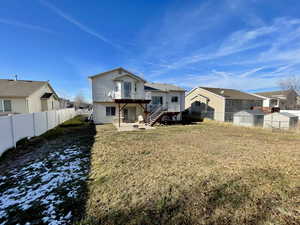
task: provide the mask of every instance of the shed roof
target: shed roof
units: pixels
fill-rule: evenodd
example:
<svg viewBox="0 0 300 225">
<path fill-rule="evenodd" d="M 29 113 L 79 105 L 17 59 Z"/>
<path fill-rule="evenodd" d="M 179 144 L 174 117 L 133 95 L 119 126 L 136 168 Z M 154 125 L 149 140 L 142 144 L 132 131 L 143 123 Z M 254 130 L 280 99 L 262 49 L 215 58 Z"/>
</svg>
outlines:
<svg viewBox="0 0 300 225">
<path fill-rule="evenodd" d="M 275 115 L 279 115 L 277 114 L 282 115 L 286 117 L 291 118 L 297 117 L 299 116 L 286 112 L 275 112 L 271 114 L 268 114 L 268 116 Z"/>
<path fill-rule="evenodd" d="M 240 111 L 234 114 L 238 114 L 237 115 L 242 113 L 245 112 L 249 114 L 256 115 L 266 115 L 266 113 L 260 110 L 244 110 Z"/>
<path fill-rule="evenodd" d="M 262 98 L 237 90 L 233 89 L 220 88 L 204 87 L 199 87 L 206 90 L 223 97 L 227 99 L 231 99 L 246 100 L 262 100 Z"/>
<path fill-rule="evenodd" d="M 145 85 L 144 85 L 146 92 L 147 90 L 152 91 L 176 91 L 185 92 L 185 89 L 182 88 L 171 84 L 157 83 L 145 83 Z"/>
<path fill-rule="evenodd" d="M 41 81 L 19 80 L 5 79 L 0 79 L 0 96 L 7 97 L 27 97 L 29 96 L 46 84 L 49 82 Z"/>
</svg>

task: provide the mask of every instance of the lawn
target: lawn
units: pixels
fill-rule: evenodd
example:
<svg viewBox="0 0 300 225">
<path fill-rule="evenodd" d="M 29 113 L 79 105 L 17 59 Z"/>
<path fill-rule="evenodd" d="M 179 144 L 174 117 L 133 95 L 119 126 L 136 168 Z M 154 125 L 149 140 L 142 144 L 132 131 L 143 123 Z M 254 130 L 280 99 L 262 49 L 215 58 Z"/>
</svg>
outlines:
<svg viewBox="0 0 300 225">
<path fill-rule="evenodd" d="M 282 133 L 259 129 L 236 127 L 229 124 L 207 121 L 197 125 L 157 127 L 153 130 L 126 132 L 119 132 L 111 125 L 103 125 L 95 126 L 86 122 L 79 116 L 44 134 L 21 144 L 14 150 L 10 150 L 0 158 L 0 224 L 88 224 L 92 225 L 99 224 L 123 225 L 128 224 L 214 224 L 218 225 L 227 224 L 237 225 L 244 224 L 263 224 L 267 225 L 292 224 L 300 224 L 300 150 L 300 135 L 295 133 Z"/>
<path fill-rule="evenodd" d="M 227 124 L 207 121 L 198 125 L 158 127 L 157 129 L 138 132 L 118 132 L 110 125 L 97 126 L 97 132 L 91 152 L 91 167 L 88 182 L 88 197 L 86 201 L 85 215 L 79 224 L 228 224 L 236 225 L 243 224 L 300 224 L 300 150 L 300 134 L 286 133 L 274 133 L 266 130 L 237 127 Z"/>
</svg>

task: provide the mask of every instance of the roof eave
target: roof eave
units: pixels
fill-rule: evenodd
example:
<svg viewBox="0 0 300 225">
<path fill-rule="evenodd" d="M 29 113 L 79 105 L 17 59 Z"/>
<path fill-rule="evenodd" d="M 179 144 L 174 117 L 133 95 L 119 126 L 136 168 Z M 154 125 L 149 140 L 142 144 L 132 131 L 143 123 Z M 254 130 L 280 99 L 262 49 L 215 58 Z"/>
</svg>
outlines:
<svg viewBox="0 0 300 225">
<path fill-rule="evenodd" d="M 88 76 L 89 79 L 93 79 L 99 76 L 101 76 L 115 71 L 122 70 L 127 73 L 137 77 L 137 78 L 141 80 L 145 83 L 147 83 L 145 82 L 147 81 L 142 78 L 127 70 L 121 67 L 120 67 L 107 71 L 94 75 L 90 76 Z"/>
</svg>

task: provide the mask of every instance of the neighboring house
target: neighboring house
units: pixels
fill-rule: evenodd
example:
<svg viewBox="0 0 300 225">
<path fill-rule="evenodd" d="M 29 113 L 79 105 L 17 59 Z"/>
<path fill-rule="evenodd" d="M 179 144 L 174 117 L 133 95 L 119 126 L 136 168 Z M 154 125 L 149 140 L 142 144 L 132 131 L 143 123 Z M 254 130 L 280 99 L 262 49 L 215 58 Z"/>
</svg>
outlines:
<svg viewBox="0 0 300 225">
<path fill-rule="evenodd" d="M 262 99 L 256 96 L 243 92 L 233 89 L 218 88 L 204 87 L 198 87 L 193 89 L 188 93 L 186 94 L 185 101 L 185 108 L 189 113 L 191 115 L 199 115 L 202 117 L 206 117 L 220 121 L 233 121 L 233 113 L 243 110 L 248 110 L 258 106 L 262 106 Z"/>
<path fill-rule="evenodd" d="M 75 107 L 75 109 L 85 109 L 89 110 L 92 109 L 92 105 L 88 103 L 80 102 L 82 103 L 74 103 Z"/>
<path fill-rule="evenodd" d="M 40 81 L 18 80 L 4 79 L 0 79 L 0 114 L 21 113 L 30 113 L 51 110 L 55 109 L 59 109 L 59 98 L 51 86 L 48 82 Z"/>
<path fill-rule="evenodd" d="M 59 107 L 60 109 L 71 108 L 72 107 L 71 103 L 69 99 L 59 98 Z"/>
<path fill-rule="evenodd" d="M 154 121 L 159 119 L 164 115 L 168 115 L 168 113 L 173 113 L 172 115 L 180 114 L 184 108 L 184 90 L 172 85 L 148 83 L 142 78 L 122 68 L 118 68 L 89 77 L 92 81 L 93 113 L 93 118 L 95 123 L 99 123 L 128 122 L 136 122 L 139 116 L 143 116 L 144 120 L 149 122 L 151 126 Z M 150 117 L 153 121 L 148 121 Z"/>
<path fill-rule="evenodd" d="M 293 90 L 285 90 L 281 91 L 265 92 L 256 93 L 253 95 L 263 98 L 263 107 L 275 108 L 286 109 L 284 110 L 291 109 L 295 109 L 299 108 L 299 97 L 297 93 Z"/>
</svg>

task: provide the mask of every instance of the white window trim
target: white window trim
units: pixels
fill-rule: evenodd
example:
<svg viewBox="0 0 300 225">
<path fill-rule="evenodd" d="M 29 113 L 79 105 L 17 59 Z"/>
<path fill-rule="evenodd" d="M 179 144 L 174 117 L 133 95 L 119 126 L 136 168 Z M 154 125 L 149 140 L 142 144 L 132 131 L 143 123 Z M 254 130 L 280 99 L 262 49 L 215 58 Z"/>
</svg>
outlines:
<svg viewBox="0 0 300 225">
<path fill-rule="evenodd" d="M 0 108 L 0 112 L 4 112 L 5 111 L 4 108 L 4 100 L 2 99 L 0 99 L 0 103 L 1 107 Z"/>
<path fill-rule="evenodd" d="M 113 106 L 106 106 L 105 111 L 105 115 L 108 117 L 112 117 L 116 116 L 116 108 L 117 107 Z M 112 115 L 111 111 L 112 113 L 111 108 L 114 108 L 115 108 L 115 114 L 114 112 L 115 115 Z M 110 109 L 109 113 L 110 111 L 109 115 L 107 115 L 106 111 L 107 113 L 107 108 L 110 108 Z"/>
</svg>

